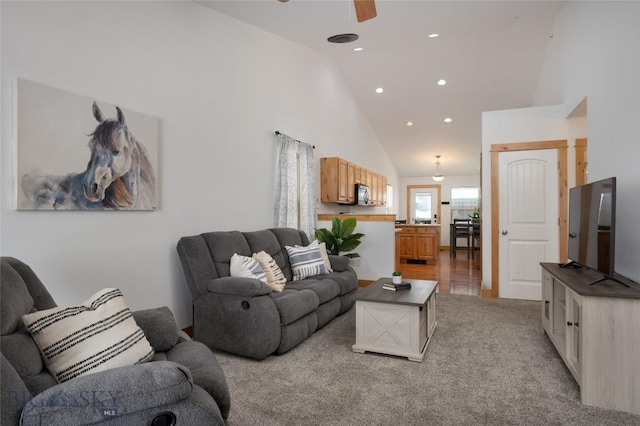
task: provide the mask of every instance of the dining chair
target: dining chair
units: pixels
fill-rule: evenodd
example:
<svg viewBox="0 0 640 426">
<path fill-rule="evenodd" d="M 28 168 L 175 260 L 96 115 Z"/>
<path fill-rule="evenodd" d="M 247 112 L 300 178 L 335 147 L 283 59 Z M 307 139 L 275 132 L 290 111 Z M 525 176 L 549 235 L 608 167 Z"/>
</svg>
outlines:
<svg viewBox="0 0 640 426">
<path fill-rule="evenodd" d="M 457 249 L 458 248 L 457 241 L 458 239 L 463 238 L 466 240 L 466 247 L 464 247 L 467 251 L 468 259 L 471 255 L 471 248 L 472 250 L 471 241 L 472 236 L 471 223 L 468 219 L 454 219 L 453 226 L 453 234 L 452 243 L 453 245 L 451 249 L 454 258 L 456 257 Z"/>
<path fill-rule="evenodd" d="M 479 219 L 471 219 L 471 228 L 472 232 L 471 239 L 471 254 L 473 259 L 475 257 L 475 253 L 476 243 L 478 248 L 480 249 L 480 242 L 481 232 L 480 223 Z"/>
</svg>

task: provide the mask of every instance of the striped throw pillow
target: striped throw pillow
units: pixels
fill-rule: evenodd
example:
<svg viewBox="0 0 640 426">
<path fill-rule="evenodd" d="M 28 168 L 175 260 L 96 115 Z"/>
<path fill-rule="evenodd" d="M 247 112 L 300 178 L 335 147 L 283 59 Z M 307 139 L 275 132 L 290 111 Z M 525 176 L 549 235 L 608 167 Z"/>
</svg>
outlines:
<svg viewBox="0 0 640 426">
<path fill-rule="evenodd" d="M 273 291 L 282 292 L 286 283 L 286 279 L 282 271 L 273 258 L 268 253 L 262 251 L 252 255 L 252 257 L 258 262 L 265 272 L 267 280 L 267 284 Z"/>
<path fill-rule="evenodd" d="M 230 276 L 235 277 L 254 278 L 267 283 L 266 273 L 257 260 L 250 257 L 234 254 L 230 261 Z"/>
<path fill-rule="evenodd" d="M 120 290 L 114 288 L 102 289 L 79 306 L 59 307 L 27 314 L 22 317 L 23 321 L 39 348 L 48 369 L 59 383 L 84 375 L 113 368 L 131 365 L 148 361 L 153 358 L 154 352 L 143 332 L 138 326 L 125 303 L 123 295 Z"/>
<path fill-rule="evenodd" d="M 332 272 L 333 272 L 326 248 L 326 244 L 327 243 L 323 242 L 318 244 L 318 245 L 320 249 L 321 255 L 323 259 L 327 273 Z"/>
<path fill-rule="evenodd" d="M 327 272 L 317 240 L 305 247 L 301 246 L 285 246 L 288 253 L 293 275 L 293 281 L 300 280 L 308 277 L 326 274 Z"/>
</svg>

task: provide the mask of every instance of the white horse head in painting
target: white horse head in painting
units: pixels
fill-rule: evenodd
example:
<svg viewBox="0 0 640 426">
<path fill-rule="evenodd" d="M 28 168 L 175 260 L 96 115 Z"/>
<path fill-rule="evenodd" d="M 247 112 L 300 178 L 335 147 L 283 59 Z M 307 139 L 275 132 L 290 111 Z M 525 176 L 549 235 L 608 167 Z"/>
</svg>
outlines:
<svg viewBox="0 0 640 426">
<path fill-rule="evenodd" d="M 133 208 L 139 209 L 155 207 L 155 177 L 144 146 L 136 140 L 132 133 L 128 129 L 124 115 L 120 108 L 116 107 L 117 117 L 105 119 L 98 105 L 94 101 L 93 106 L 93 115 L 99 123 L 91 136 L 89 147 L 91 151 L 91 156 L 82 181 L 82 189 L 87 200 L 91 202 L 102 202 L 106 208 L 122 209 Z"/>
</svg>

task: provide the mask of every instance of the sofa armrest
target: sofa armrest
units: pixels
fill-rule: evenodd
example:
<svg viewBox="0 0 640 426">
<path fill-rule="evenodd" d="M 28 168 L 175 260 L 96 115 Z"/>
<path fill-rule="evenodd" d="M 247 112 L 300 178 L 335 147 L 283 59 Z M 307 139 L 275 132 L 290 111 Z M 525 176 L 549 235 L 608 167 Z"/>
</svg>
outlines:
<svg viewBox="0 0 640 426">
<path fill-rule="evenodd" d="M 207 346 L 200 342 L 195 341 L 191 341 L 177 345 L 171 350 L 167 352 L 167 360 L 175 362 L 188 368 L 192 375 L 193 383 L 206 391 L 214 398 L 224 419 L 228 418 L 231 404 L 229 390 L 224 373 L 214 354 Z"/>
<path fill-rule="evenodd" d="M 138 325 L 142 330 L 155 352 L 164 352 L 175 346 L 178 341 L 178 328 L 173 314 L 167 306 L 158 308 L 143 310 L 132 312 L 133 317 Z"/>
<path fill-rule="evenodd" d="M 271 290 L 269 286 L 260 280 L 250 278 L 230 277 L 222 277 L 211 280 L 207 288 L 212 293 L 235 295 L 245 297 L 252 297 L 270 294 Z"/>
<path fill-rule="evenodd" d="M 349 260 L 350 260 L 347 256 L 333 255 L 328 255 L 331 264 L 331 268 L 336 272 L 343 272 L 347 270 L 349 264 Z"/>
<path fill-rule="evenodd" d="M 174 362 L 158 361 L 107 370 L 79 377 L 52 387 L 38 394 L 23 407 L 21 425 L 52 425 L 91 424 L 117 418 L 123 419 L 140 411 L 157 408 L 159 412 L 163 411 L 163 406 L 181 401 L 189 397 L 193 388 L 192 376 L 188 369 Z"/>
</svg>

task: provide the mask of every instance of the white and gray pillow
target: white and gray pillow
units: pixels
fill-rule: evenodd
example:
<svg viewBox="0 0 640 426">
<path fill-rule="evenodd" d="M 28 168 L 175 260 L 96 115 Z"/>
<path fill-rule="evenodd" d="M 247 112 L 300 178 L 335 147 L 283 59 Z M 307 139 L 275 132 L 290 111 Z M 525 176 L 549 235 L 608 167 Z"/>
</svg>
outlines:
<svg viewBox="0 0 640 426">
<path fill-rule="evenodd" d="M 322 275 L 327 273 L 326 267 L 317 240 L 306 246 L 284 246 L 288 253 L 293 275 L 293 281 L 300 280 L 313 276 Z"/>
<path fill-rule="evenodd" d="M 39 348 L 48 369 L 59 383 L 84 375 L 113 368 L 127 366 L 148 361 L 153 358 L 154 352 L 143 332 L 138 326 L 125 302 L 121 291 L 113 287 L 99 291 L 81 305 L 66 307 L 59 307 L 27 314 L 21 317 Z"/>
<path fill-rule="evenodd" d="M 267 283 L 267 279 L 265 271 L 257 260 L 251 257 L 239 255 L 234 253 L 230 261 L 230 276 L 235 277 L 254 278 Z"/>
</svg>

